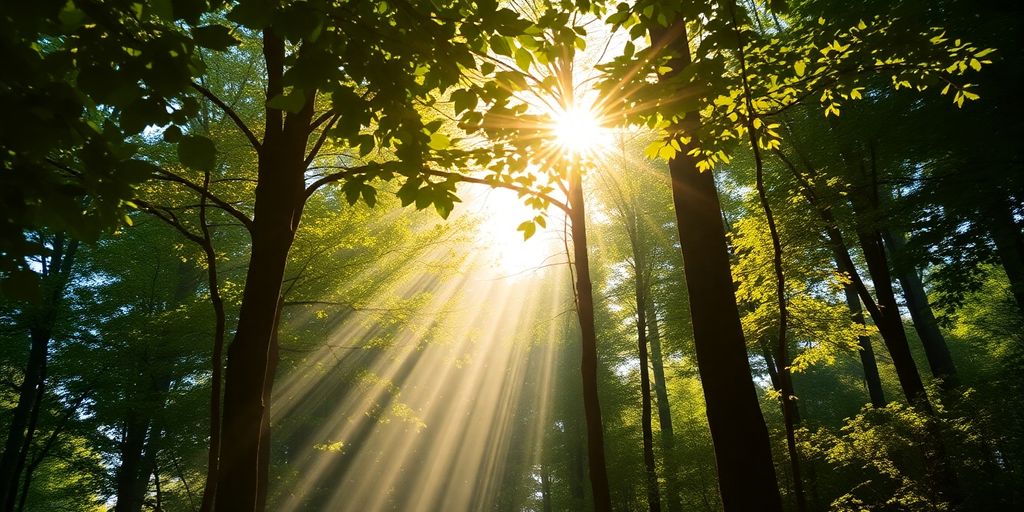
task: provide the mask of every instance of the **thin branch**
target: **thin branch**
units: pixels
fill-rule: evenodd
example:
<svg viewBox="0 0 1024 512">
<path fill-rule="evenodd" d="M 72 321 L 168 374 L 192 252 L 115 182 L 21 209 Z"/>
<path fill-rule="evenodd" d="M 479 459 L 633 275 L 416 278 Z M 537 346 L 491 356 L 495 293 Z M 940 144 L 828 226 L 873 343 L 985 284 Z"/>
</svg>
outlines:
<svg viewBox="0 0 1024 512">
<path fill-rule="evenodd" d="M 158 176 L 158 178 L 182 184 L 210 200 L 215 205 L 239 220 L 250 232 L 253 230 L 253 222 L 249 217 L 239 210 L 235 208 L 229 203 L 214 195 L 209 190 L 178 175 L 161 168 L 159 171 L 163 177 Z"/>
<path fill-rule="evenodd" d="M 205 87 L 193 81 L 191 86 L 220 108 L 231 119 L 247 138 L 255 150 L 260 151 L 263 145 L 260 142 L 249 128 L 233 109 Z"/>
<path fill-rule="evenodd" d="M 304 162 L 304 166 L 308 167 L 316 157 L 327 138 L 329 132 L 333 126 L 338 120 L 342 114 L 334 114 L 323 128 L 317 140 Z M 319 121 L 312 124 L 315 126 L 319 125 Z"/>
</svg>

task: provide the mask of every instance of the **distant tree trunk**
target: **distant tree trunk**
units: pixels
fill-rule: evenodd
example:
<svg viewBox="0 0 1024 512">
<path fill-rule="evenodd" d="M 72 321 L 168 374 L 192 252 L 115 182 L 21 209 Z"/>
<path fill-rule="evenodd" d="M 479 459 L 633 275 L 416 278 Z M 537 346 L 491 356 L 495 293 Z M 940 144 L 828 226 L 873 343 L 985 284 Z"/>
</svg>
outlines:
<svg viewBox="0 0 1024 512">
<path fill-rule="evenodd" d="M 298 226 L 305 200 L 304 165 L 305 152 L 315 99 L 310 97 L 301 111 L 285 118 L 280 110 L 268 108 L 263 141 L 258 155 L 258 180 L 255 195 L 251 253 L 235 336 L 228 349 L 228 362 L 224 388 L 221 457 L 215 503 L 216 510 L 254 511 L 262 503 L 260 483 L 267 481 L 266 457 L 261 457 L 261 443 L 269 441 L 266 426 L 272 380 L 271 346 L 276 325 L 280 292 L 288 255 Z M 284 41 L 269 28 L 264 30 L 263 45 L 268 77 L 267 100 L 284 91 L 283 74 L 285 51 Z"/>
<path fill-rule="evenodd" d="M 216 254 L 210 228 L 207 221 L 207 207 L 206 196 L 200 198 L 200 209 L 199 218 L 202 235 L 202 245 L 207 265 L 207 278 L 210 300 L 215 315 L 213 343 L 211 357 L 211 382 L 209 416 L 209 432 L 210 438 L 207 455 L 207 472 L 199 512 L 212 512 L 219 474 L 221 435 L 221 408 L 223 376 L 223 354 L 225 337 L 226 317 L 224 303 L 220 293 Z M 210 183 L 210 172 L 205 172 L 204 177 L 204 190 L 208 190 Z"/>
<path fill-rule="evenodd" d="M 121 462 L 116 472 L 116 499 L 115 512 L 138 512 L 142 509 L 146 485 L 150 473 L 143 470 L 143 455 L 150 424 L 149 418 L 141 414 L 137 409 L 133 407 L 126 421 L 124 433 L 120 444 L 119 457 Z M 141 486 L 140 481 L 144 482 Z"/>
<path fill-rule="evenodd" d="M 0 504 L 6 512 L 13 511 L 17 503 L 18 484 L 26 463 L 32 438 L 34 434 L 45 389 L 49 344 L 75 260 L 78 244 L 77 240 L 68 240 L 62 233 L 53 238 L 50 255 L 44 259 L 40 277 L 43 299 L 40 305 L 26 307 L 25 319 L 29 327 L 30 346 L 24 377 L 19 388 L 19 394 L 0 461 Z"/>
<path fill-rule="evenodd" d="M 878 307 L 881 311 L 881 324 L 876 321 L 885 341 L 902 387 L 910 403 L 930 417 L 934 417 L 934 412 L 911 354 L 893 291 L 882 238 L 879 232 L 861 229 L 858 234 L 878 300 Z M 929 446 L 924 449 L 929 471 L 947 499 L 955 505 L 961 501 L 959 486 L 955 473 L 949 463 L 941 436 L 934 419 L 929 419 L 928 428 L 930 439 Z"/>
<path fill-rule="evenodd" d="M 652 414 L 652 401 L 649 371 L 647 310 L 649 301 L 648 294 L 650 287 L 650 274 L 648 266 L 648 252 L 641 238 L 639 230 L 638 208 L 634 201 L 632 205 L 625 204 L 627 199 L 623 198 L 621 212 L 630 242 L 633 264 L 637 338 L 641 392 L 641 420 L 643 455 L 646 478 L 646 491 L 649 510 L 653 512 L 660 512 L 661 508 L 657 471 L 653 445 Z"/>
<path fill-rule="evenodd" d="M 877 408 L 885 407 L 886 402 L 870 337 L 866 336 L 859 336 L 859 348 L 858 352 L 861 360 L 866 385 L 872 405 Z M 845 298 L 853 321 L 859 325 L 866 325 L 860 301 L 855 286 L 848 282 L 844 287 Z M 836 264 L 840 267 L 843 265 Z M 837 262 L 839 257 L 837 254 Z"/>
<path fill-rule="evenodd" d="M 1024 238 L 1021 233 L 1021 228 L 1013 218 L 1013 212 L 1007 200 L 995 200 L 990 208 L 991 236 L 995 244 L 998 256 L 1010 283 L 1011 291 L 1023 316 L 1024 314 Z"/>
<path fill-rule="evenodd" d="M 577 434 L 581 433 L 577 427 L 572 429 L 567 429 L 568 439 L 567 447 L 569 450 L 568 485 L 574 510 L 584 510 L 586 499 L 584 483 L 585 473 L 585 448 L 582 442 L 583 436 Z"/>
<path fill-rule="evenodd" d="M 20 465 L 21 453 L 26 437 L 26 431 L 37 395 L 42 392 L 43 380 L 45 373 L 48 346 L 50 335 L 34 329 L 30 337 L 31 341 L 28 361 L 25 374 L 19 390 L 18 401 L 13 413 L 0 466 L 0 490 L 4 499 L 0 504 L 9 511 L 7 504 L 13 502 L 17 491 L 17 484 L 20 478 L 20 473 L 17 469 Z"/>
<path fill-rule="evenodd" d="M 696 358 L 705 397 L 708 422 L 713 442 L 723 506 L 726 512 L 757 510 L 768 512 L 782 509 L 771 451 L 769 435 L 761 412 L 747 357 L 746 347 L 736 302 L 720 205 L 712 173 L 698 171 L 696 158 L 687 154 L 689 147 L 684 147 L 669 163 L 674 205 L 689 296 L 696 299 L 690 303 Z M 677 22 L 663 33 L 652 31 L 651 40 L 672 47 L 677 55 L 670 66 L 677 73 L 691 64 L 686 26 L 681 22 Z M 685 133 L 696 133 L 700 116 L 688 112 L 680 128 Z"/>
<path fill-rule="evenodd" d="M 546 464 L 542 463 L 540 469 L 542 502 L 543 512 L 552 512 L 551 493 L 551 488 L 549 470 Z"/>
<path fill-rule="evenodd" d="M 676 464 L 673 427 L 672 422 L 670 404 L 668 399 L 663 357 L 657 313 L 653 300 L 648 300 L 647 305 L 648 309 L 647 320 L 651 349 L 652 366 L 659 419 L 660 437 L 666 481 L 666 503 L 668 512 L 681 512 L 680 489 Z"/>
<path fill-rule="evenodd" d="M 637 275 L 635 284 L 637 315 L 637 338 L 639 358 L 639 366 L 641 386 L 641 422 L 643 442 L 643 454 L 646 476 L 646 486 L 648 506 L 651 512 L 660 512 L 661 508 L 657 473 L 653 445 L 652 414 L 652 405 L 647 338 L 646 304 L 644 270 L 641 261 L 636 259 L 636 247 L 634 243 L 634 261 Z"/>
<path fill-rule="evenodd" d="M 916 270 L 913 266 L 900 261 L 898 256 L 904 252 L 905 242 L 903 234 L 890 229 L 881 231 L 881 235 L 890 252 L 894 270 L 899 281 L 916 330 L 923 345 L 928 363 L 933 376 L 940 380 L 943 387 L 948 390 L 958 386 L 957 371 L 944 337 L 939 328 L 938 323 L 929 304 L 923 284 Z"/>
<path fill-rule="evenodd" d="M 884 247 L 881 236 L 878 231 L 859 229 L 858 237 L 877 296 L 880 316 L 875 322 L 885 341 L 902 387 L 909 401 L 913 404 L 922 408 L 930 413 L 932 409 L 911 353 L 893 289 Z"/>
<path fill-rule="evenodd" d="M 17 507 L 18 512 L 24 511 L 27 503 L 27 499 L 35 471 L 52 449 L 58 437 L 63 431 L 71 417 L 77 413 L 79 408 L 82 403 L 92 392 L 87 390 L 85 393 L 81 394 L 77 400 L 72 403 L 59 422 L 54 428 L 47 439 L 43 444 L 34 454 L 31 460 L 25 469 L 25 475 L 23 479 Z"/>
<path fill-rule="evenodd" d="M 581 361 L 582 385 L 585 423 L 587 435 L 587 450 L 589 473 L 594 503 L 594 511 L 599 512 L 610 512 L 611 508 L 610 490 L 607 475 L 603 436 L 603 427 L 599 402 L 597 372 L 598 360 L 593 298 L 585 222 L 585 209 L 580 170 L 575 166 L 570 170 L 569 189 L 569 198 L 572 242 L 574 255 L 574 267 L 576 271 L 576 304 L 581 333 L 582 356 Z"/>
</svg>

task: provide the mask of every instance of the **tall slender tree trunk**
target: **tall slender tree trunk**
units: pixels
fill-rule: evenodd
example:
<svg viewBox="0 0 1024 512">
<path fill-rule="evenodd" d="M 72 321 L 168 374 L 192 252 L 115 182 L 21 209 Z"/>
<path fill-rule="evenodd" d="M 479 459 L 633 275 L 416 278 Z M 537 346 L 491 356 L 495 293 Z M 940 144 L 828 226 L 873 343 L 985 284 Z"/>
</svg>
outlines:
<svg viewBox="0 0 1024 512">
<path fill-rule="evenodd" d="M 215 320 L 213 342 L 211 357 L 211 383 L 209 413 L 209 443 L 207 455 L 207 472 L 199 512 L 212 512 L 219 474 L 221 435 L 221 421 L 223 370 L 224 363 L 223 356 L 225 338 L 226 318 L 224 303 L 220 293 L 216 253 L 210 228 L 207 221 L 207 199 L 204 195 L 200 199 L 199 221 L 202 234 L 202 246 L 206 261 L 207 278 L 210 301 L 214 312 Z M 210 183 L 210 172 L 205 172 L 204 177 L 204 190 L 208 190 Z"/>
<path fill-rule="evenodd" d="M 265 132 L 258 158 L 258 180 L 255 195 L 251 253 L 235 336 L 229 347 L 225 384 L 220 465 L 215 504 L 217 510 L 258 511 L 265 491 L 259 484 L 267 481 L 266 457 L 261 457 L 261 444 L 269 443 L 269 432 L 266 425 L 272 387 L 272 351 L 281 287 L 289 251 L 297 229 L 305 199 L 304 185 L 305 151 L 313 109 L 314 98 L 309 96 L 303 109 L 285 120 L 281 110 L 268 108 Z M 270 29 L 264 29 L 263 43 L 268 75 L 267 100 L 283 92 L 284 41 Z"/>
<path fill-rule="evenodd" d="M 576 296 L 577 310 L 581 333 L 581 362 L 582 384 L 585 423 L 587 435 L 587 448 L 589 475 L 596 512 L 610 512 L 611 508 L 610 490 L 607 475 L 603 436 L 603 427 L 599 402 L 597 373 L 598 359 L 593 297 L 589 263 L 585 218 L 586 218 L 580 170 L 575 166 L 570 170 L 569 187 L 569 200 L 574 260 L 574 267 L 576 271 Z"/>
<path fill-rule="evenodd" d="M 905 239 L 902 233 L 890 229 L 879 231 L 891 255 L 892 267 L 904 293 L 905 300 L 916 330 L 922 343 L 931 372 L 947 390 L 954 388 L 958 384 L 957 371 L 945 339 L 939 328 L 938 324 L 930 305 L 921 279 L 913 266 L 899 260 L 899 255 L 903 253 L 905 248 Z"/>
<path fill-rule="evenodd" d="M 651 349 L 652 370 L 657 403 L 661 445 L 666 483 L 666 504 L 668 512 L 681 512 L 682 508 L 675 454 L 673 429 L 670 404 L 668 399 L 663 357 L 657 311 L 653 300 L 647 300 L 648 309 L 647 320 Z"/>
<path fill-rule="evenodd" d="M 552 512 L 551 492 L 550 471 L 546 463 L 542 463 L 540 468 L 541 488 L 542 508 L 543 512 Z"/>
<path fill-rule="evenodd" d="M 990 234 L 995 244 L 998 257 L 1010 282 L 1011 291 L 1023 316 L 1024 314 L 1024 237 L 1021 232 L 1021 228 L 1014 219 L 1012 210 L 1007 200 L 1002 199 L 994 202 L 990 208 Z"/>
<path fill-rule="evenodd" d="M 865 382 L 872 405 L 877 408 L 885 407 L 886 403 L 878 369 L 870 337 L 860 335 L 858 339 L 859 347 L 858 353 L 861 360 Z M 866 325 L 860 301 L 855 287 L 852 283 L 848 283 L 843 286 L 847 305 L 854 322 L 861 326 Z"/>
<path fill-rule="evenodd" d="M 142 508 L 146 485 L 142 485 L 142 492 L 138 492 L 140 479 L 148 482 L 148 472 L 143 478 L 143 455 L 146 443 L 147 433 L 150 427 L 150 419 L 143 415 L 134 407 L 126 421 L 125 428 L 119 451 L 120 464 L 116 473 L 116 501 L 115 512 L 139 512 Z"/>
<path fill-rule="evenodd" d="M 22 482 L 21 491 L 18 498 L 17 512 L 24 512 L 27 503 L 27 499 L 35 471 L 46 457 L 47 457 L 55 444 L 58 437 L 63 431 L 71 417 L 77 413 L 79 408 L 86 398 L 91 394 L 91 390 L 80 395 L 78 399 L 72 403 L 59 422 L 53 429 L 48 438 L 38 450 L 34 452 L 32 459 L 25 469 L 25 475 Z"/>
<path fill-rule="evenodd" d="M 48 345 L 50 338 L 48 334 L 44 336 L 42 332 L 33 330 L 30 336 L 31 343 L 26 370 L 19 392 L 19 398 L 13 414 L 0 464 L 0 491 L 3 499 L 0 503 L 7 511 L 6 504 L 14 500 L 20 475 L 16 469 L 19 465 L 20 456 L 26 437 L 26 431 L 37 394 L 42 392 L 43 378 L 45 373 Z"/>
<path fill-rule="evenodd" d="M 684 147 L 669 163 L 673 199 L 689 296 L 695 299 L 690 303 L 696 358 L 705 397 L 707 416 L 714 447 L 723 506 L 727 512 L 757 510 L 768 512 L 782 510 L 767 428 L 761 413 L 747 357 L 746 347 L 736 302 L 720 205 L 712 173 L 699 171 L 694 157 L 687 154 L 689 147 Z M 652 40 L 674 49 L 677 55 L 670 67 L 674 70 L 683 70 L 692 63 L 685 23 L 678 22 L 663 33 L 651 33 Z M 685 133 L 695 133 L 700 116 L 693 112 L 687 114 L 680 129 Z"/>
<path fill-rule="evenodd" d="M 42 305 L 25 307 L 26 322 L 29 326 L 30 347 L 24 377 L 19 388 L 19 394 L 0 460 L 0 504 L 4 511 L 12 511 L 16 507 L 20 476 L 26 465 L 31 441 L 34 436 L 45 388 L 49 344 L 75 260 L 78 244 L 77 240 L 68 240 L 62 233 L 53 238 L 50 255 L 44 261 L 41 278 L 43 296 Z"/>
<path fill-rule="evenodd" d="M 932 409 L 911 353 L 893 289 L 881 235 L 876 231 L 860 229 L 858 233 L 858 237 L 878 300 L 879 318 L 874 320 L 885 341 L 899 380 L 908 400 L 913 404 L 922 408 L 930 413 Z"/>
<path fill-rule="evenodd" d="M 648 505 L 650 512 L 660 512 L 661 508 L 659 488 L 653 444 L 652 415 L 652 404 L 647 337 L 646 305 L 647 301 L 645 293 L 646 284 L 643 256 L 638 254 L 638 243 L 633 243 L 635 274 L 635 288 L 637 315 L 637 337 L 639 360 L 639 367 L 641 386 L 641 421 L 643 444 L 643 455 L 646 477 L 646 488 Z"/>
<path fill-rule="evenodd" d="M 858 235 L 868 268 L 878 297 L 878 308 L 882 314 L 876 323 L 881 331 L 901 384 L 909 402 L 928 416 L 929 446 L 924 448 L 926 462 L 929 467 L 929 471 L 945 497 L 955 505 L 962 501 L 956 475 L 949 463 L 942 438 L 934 419 L 934 409 L 931 404 L 911 354 L 893 290 L 881 234 L 877 230 L 872 231 L 860 229 Z"/>
</svg>

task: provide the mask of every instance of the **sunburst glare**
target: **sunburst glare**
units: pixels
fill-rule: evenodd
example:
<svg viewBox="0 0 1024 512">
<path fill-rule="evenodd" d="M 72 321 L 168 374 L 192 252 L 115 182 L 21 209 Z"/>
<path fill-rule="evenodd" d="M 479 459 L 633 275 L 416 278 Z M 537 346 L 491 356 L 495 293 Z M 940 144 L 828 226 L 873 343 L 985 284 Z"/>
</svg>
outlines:
<svg viewBox="0 0 1024 512">
<path fill-rule="evenodd" d="M 558 145 L 564 150 L 572 155 L 580 155 L 584 156 L 602 153 L 611 141 L 610 131 L 603 125 L 600 114 L 591 106 L 577 104 L 555 113 L 553 130 Z"/>
</svg>

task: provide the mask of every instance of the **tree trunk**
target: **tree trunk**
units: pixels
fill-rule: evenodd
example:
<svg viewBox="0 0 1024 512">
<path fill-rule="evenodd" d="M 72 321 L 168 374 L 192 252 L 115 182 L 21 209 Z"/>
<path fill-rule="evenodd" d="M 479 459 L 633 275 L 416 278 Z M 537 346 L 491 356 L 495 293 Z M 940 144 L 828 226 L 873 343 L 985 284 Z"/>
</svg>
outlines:
<svg viewBox="0 0 1024 512">
<path fill-rule="evenodd" d="M 670 405 L 668 400 L 663 358 L 657 312 L 653 300 L 648 300 L 647 304 L 648 310 L 647 320 L 651 349 L 652 370 L 659 417 L 660 437 L 666 481 L 666 503 L 668 512 L 682 512 L 682 507 L 679 493 L 680 489 L 675 461 L 674 434 L 673 430 Z"/>
<path fill-rule="evenodd" d="M 82 403 L 91 393 L 91 391 L 86 391 L 74 402 L 65 413 L 58 424 L 53 429 L 48 438 L 38 450 L 34 454 L 31 461 L 25 469 L 25 475 L 23 480 L 17 508 L 18 512 L 24 512 L 27 503 L 27 499 L 35 471 L 52 449 L 55 444 L 58 437 L 63 431 L 71 417 L 77 413 L 79 408 Z"/>
<path fill-rule="evenodd" d="M 576 294 L 577 310 L 581 333 L 581 366 L 584 413 L 587 436 L 587 450 L 589 474 L 596 512 L 611 512 L 611 503 L 603 439 L 603 428 L 598 393 L 598 382 L 597 378 L 598 360 L 593 298 L 585 222 L 585 210 L 580 171 L 575 165 L 570 171 L 569 192 L 571 227 L 576 275 Z"/>
<path fill-rule="evenodd" d="M 991 226 L 990 233 L 995 245 L 998 256 L 1010 283 L 1011 292 L 1023 316 L 1024 314 L 1024 238 L 1021 233 L 1021 228 L 1014 219 L 1012 210 L 1007 201 L 1005 199 L 995 201 L 991 208 Z"/>
<path fill-rule="evenodd" d="M 880 232 L 891 254 L 892 266 L 903 290 L 907 306 L 922 344 L 933 376 L 939 380 L 944 389 L 949 390 L 957 386 L 957 371 L 944 337 L 939 328 L 938 323 L 929 304 L 923 284 L 916 270 L 913 266 L 899 260 L 898 256 L 904 251 L 905 243 L 904 234 L 891 230 L 884 230 Z"/>
<path fill-rule="evenodd" d="M 646 284 L 644 277 L 643 255 L 638 255 L 637 242 L 633 243 L 635 275 L 635 287 L 637 315 L 637 333 L 641 390 L 641 420 L 643 443 L 643 455 L 646 477 L 646 487 L 648 504 L 650 512 L 660 512 L 661 506 L 653 444 L 652 417 L 652 405 L 647 342 L 646 300 L 645 293 Z"/>
<path fill-rule="evenodd" d="M 543 512 L 552 512 L 551 493 L 550 477 L 547 465 L 542 463 L 540 468 L 541 488 L 542 508 Z"/>
<path fill-rule="evenodd" d="M 279 359 L 279 342 L 278 333 L 280 325 L 281 307 L 284 299 L 279 299 L 277 314 L 268 355 L 268 364 L 267 377 L 265 381 L 263 396 L 264 403 L 270 403 L 273 383 Z M 259 458 L 261 467 L 269 469 L 271 458 L 271 450 L 270 435 L 271 431 L 270 414 L 266 413 L 262 417 L 260 448 Z M 269 485 L 269 471 L 260 472 L 259 493 L 257 500 L 257 510 L 265 510 Z"/>
<path fill-rule="evenodd" d="M 226 322 L 225 307 L 220 293 L 216 254 L 210 228 L 207 222 L 207 209 L 206 196 L 200 198 L 199 220 L 202 233 L 202 245 L 207 265 L 207 278 L 211 304 L 215 318 L 213 344 L 211 356 L 211 383 L 209 413 L 209 432 L 210 437 L 207 455 L 207 472 L 199 512 L 212 512 L 219 474 L 221 435 L 221 408 L 223 376 L 223 356 Z M 209 188 L 210 172 L 204 174 L 204 190 Z"/>
<path fill-rule="evenodd" d="M 24 377 L 19 390 L 19 394 L 0 461 L 0 504 L 6 512 L 12 511 L 16 507 L 19 480 L 26 463 L 30 445 L 35 429 L 44 393 L 49 344 L 74 263 L 78 245 L 77 239 L 68 241 L 63 234 L 54 237 L 50 254 L 42 268 L 41 283 L 44 295 L 42 304 L 37 307 L 26 306 L 26 314 L 29 326 L 30 348 Z"/>
<path fill-rule="evenodd" d="M 272 387 L 271 348 L 274 337 L 281 287 L 288 255 L 298 225 L 305 199 L 304 185 L 305 151 L 314 99 L 311 93 L 302 111 L 284 120 L 282 111 L 268 108 L 265 133 L 258 159 L 258 180 L 255 195 L 251 253 L 235 337 L 228 349 L 227 368 L 224 386 L 222 437 L 219 477 L 214 508 L 221 511 L 258 511 L 265 491 L 259 484 L 267 481 L 266 457 L 261 457 L 261 443 L 270 442 L 266 424 Z M 267 28 L 264 32 L 264 55 L 268 69 L 267 100 L 283 91 L 284 41 Z"/>
<path fill-rule="evenodd" d="M 143 479 L 143 455 L 150 423 L 149 418 L 139 416 L 138 411 L 132 411 L 127 420 L 119 454 L 121 463 L 118 467 L 116 475 L 116 501 L 115 512 L 139 512 L 142 508 L 145 492 L 145 485 L 140 486 L 139 482 Z M 144 479 L 148 484 L 149 473 L 146 472 Z"/>
<path fill-rule="evenodd" d="M 712 173 L 699 171 L 694 157 L 687 154 L 691 147 L 685 147 L 669 162 L 674 206 L 681 245 L 687 289 L 692 300 L 690 306 L 697 364 L 704 392 L 709 426 L 713 441 L 723 506 L 727 512 L 756 510 L 777 512 L 782 508 L 772 457 L 768 432 L 761 412 L 747 357 L 746 347 L 736 302 L 720 205 Z M 652 33 L 652 40 L 672 44 L 678 56 L 670 67 L 679 71 L 691 64 L 686 27 L 680 22 L 663 34 Z M 686 133 L 695 133 L 699 121 L 696 113 L 688 113 L 681 128 Z"/>
<path fill-rule="evenodd" d="M 932 409 L 927 397 L 924 386 L 911 353 L 893 289 L 881 235 L 876 231 L 860 229 L 858 235 L 878 301 L 879 316 L 875 322 L 886 344 L 899 380 L 906 396 L 910 403 L 930 413 Z"/>
<path fill-rule="evenodd" d="M 860 335 L 858 351 L 862 364 L 865 382 L 872 405 L 877 408 L 885 407 L 886 402 L 870 337 Z M 860 325 L 866 325 L 859 297 L 853 283 L 844 284 L 844 292 L 847 304 L 854 322 Z"/>
</svg>

